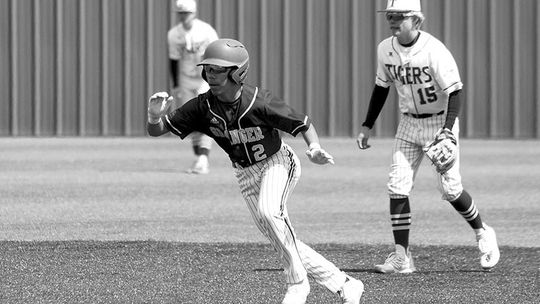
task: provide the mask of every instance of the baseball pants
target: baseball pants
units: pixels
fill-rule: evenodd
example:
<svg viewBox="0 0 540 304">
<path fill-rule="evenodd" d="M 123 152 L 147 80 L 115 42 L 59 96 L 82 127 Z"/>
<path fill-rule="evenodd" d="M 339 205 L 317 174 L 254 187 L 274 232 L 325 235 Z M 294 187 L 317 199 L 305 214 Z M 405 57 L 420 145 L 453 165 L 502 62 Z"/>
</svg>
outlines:
<svg viewBox="0 0 540 304">
<path fill-rule="evenodd" d="M 390 198 L 396 199 L 408 197 L 413 187 L 415 178 L 421 163 L 424 156 L 423 148 L 427 142 L 433 140 L 436 133 L 444 125 L 446 116 L 442 115 L 425 118 L 415 118 L 401 114 L 400 122 L 397 130 L 392 153 L 392 162 L 390 170 L 388 185 L 388 190 Z M 458 149 L 458 156 L 455 165 L 446 173 L 442 175 L 437 173 L 435 169 L 432 170 L 437 181 L 437 187 L 442 196 L 442 200 L 453 201 L 459 197 L 463 190 L 459 168 L 459 146 Z M 452 131 L 459 143 L 459 121 L 457 117 Z"/>
<path fill-rule="evenodd" d="M 247 168 L 234 168 L 239 183 L 241 192 L 257 227 L 269 240 L 274 248 L 278 253 L 284 266 L 284 271 L 287 283 L 298 283 L 310 276 L 317 282 L 335 293 L 343 286 L 346 276 L 337 267 L 307 245 L 297 239 L 287 212 L 287 199 L 292 192 L 301 174 L 300 161 L 292 149 L 283 143 L 281 149 L 270 157 Z"/>
</svg>

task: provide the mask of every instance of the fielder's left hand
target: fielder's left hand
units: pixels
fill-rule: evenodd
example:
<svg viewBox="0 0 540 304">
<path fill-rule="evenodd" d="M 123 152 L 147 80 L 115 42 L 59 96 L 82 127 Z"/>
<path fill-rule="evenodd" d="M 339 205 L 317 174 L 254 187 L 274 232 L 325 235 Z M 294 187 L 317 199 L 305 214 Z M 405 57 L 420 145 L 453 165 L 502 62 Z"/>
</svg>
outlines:
<svg viewBox="0 0 540 304">
<path fill-rule="evenodd" d="M 309 148 L 306 152 L 306 154 L 310 160 L 314 163 L 321 165 L 322 165 L 330 163 L 330 164 L 334 164 L 334 161 L 332 156 L 327 152 L 321 148 L 319 144 L 310 144 Z"/>
</svg>

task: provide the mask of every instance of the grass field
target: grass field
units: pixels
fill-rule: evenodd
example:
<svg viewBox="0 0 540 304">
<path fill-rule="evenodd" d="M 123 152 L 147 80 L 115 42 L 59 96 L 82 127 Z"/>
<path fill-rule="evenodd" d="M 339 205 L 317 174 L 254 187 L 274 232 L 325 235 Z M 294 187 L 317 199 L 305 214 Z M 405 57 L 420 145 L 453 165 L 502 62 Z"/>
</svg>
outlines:
<svg viewBox="0 0 540 304">
<path fill-rule="evenodd" d="M 280 264 L 274 252 L 255 227 L 239 193 L 229 162 L 223 152 L 216 149 L 211 156 L 211 175 L 194 176 L 181 173 L 192 161 L 190 144 L 171 137 L 156 138 L 0 138 L 0 303 L 279 303 L 284 291 Z M 367 288 L 361 303 L 540 303 L 540 206 L 538 199 L 540 192 L 540 142 L 509 140 L 463 140 L 461 167 L 465 187 L 473 196 L 485 221 L 496 229 L 502 254 L 501 263 L 491 272 L 480 272 L 474 236 L 465 221 L 437 193 L 428 163 L 424 163 L 411 198 L 413 217 L 411 244 L 418 274 L 384 276 L 371 272 L 372 265 L 383 261 L 392 248 L 386 183 L 392 140 L 373 138 L 371 149 L 359 152 L 353 139 L 322 139 L 322 144 L 336 158 L 336 165 L 323 167 L 311 164 L 303 154 L 305 148 L 301 140 L 286 138 L 300 156 L 303 167 L 302 177 L 289 202 L 289 212 L 299 238 L 312 246 L 352 276 L 362 279 Z M 340 303 L 337 297 L 314 283 L 307 303 Z"/>
</svg>

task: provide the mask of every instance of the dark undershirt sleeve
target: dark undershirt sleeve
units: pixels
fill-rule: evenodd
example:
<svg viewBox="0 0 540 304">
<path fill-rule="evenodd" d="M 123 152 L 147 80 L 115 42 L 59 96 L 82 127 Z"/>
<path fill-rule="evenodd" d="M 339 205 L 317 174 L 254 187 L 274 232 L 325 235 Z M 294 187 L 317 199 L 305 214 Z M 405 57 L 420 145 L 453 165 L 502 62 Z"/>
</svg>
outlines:
<svg viewBox="0 0 540 304">
<path fill-rule="evenodd" d="M 373 126 L 383 107 L 389 93 L 390 87 L 385 88 L 381 86 L 375 85 L 371 96 L 367 114 L 366 115 L 366 119 L 362 125 L 371 129 Z"/>
<path fill-rule="evenodd" d="M 173 87 L 174 88 L 178 86 L 178 74 L 179 60 L 177 60 L 169 59 L 169 69 L 171 77 L 171 79 Z"/>
<path fill-rule="evenodd" d="M 461 100 L 459 96 L 460 91 L 462 90 L 458 90 L 451 93 L 450 93 L 449 97 L 447 113 L 446 120 L 444 125 L 444 129 L 445 128 L 452 130 L 454 124 L 457 116 L 458 116 L 461 106 Z"/>
</svg>

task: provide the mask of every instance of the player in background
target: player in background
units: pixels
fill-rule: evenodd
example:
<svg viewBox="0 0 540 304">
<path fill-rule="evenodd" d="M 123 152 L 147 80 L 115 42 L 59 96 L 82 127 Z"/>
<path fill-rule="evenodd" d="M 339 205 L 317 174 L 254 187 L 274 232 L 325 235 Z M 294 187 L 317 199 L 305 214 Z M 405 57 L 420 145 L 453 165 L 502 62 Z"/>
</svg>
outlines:
<svg viewBox="0 0 540 304">
<path fill-rule="evenodd" d="M 202 76 L 210 85 L 210 91 L 197 96 L 165 116 L 170 98 L 166 92 L 155 93 L 149 100 L 147 131 L 152 136 L 159 136 L 171 131 L 182 139 L 194 131 L 202 132 L 213 138 L 216 142 L 229 156 L 243 197 L 256 225 L 277 252 L 284 266 L 287 289 L 282 304 L 304 304 L 310 291 L 308 276 L 342 298 L 343 303 L 358 304 L 364 289 L 362 282 L 349 276 L 301 241 L 297 239 L 287 211 L 287 201 L 301 174 L 300 160 L 290 146 L 283 142 L 279 130 L 295 136 L 301 133 L 308 147 L 306 154 L 311 161 L 317 164 L 333 163 L 333 157 L 321 148 L 316 130 L 309 117 L 296 111 L 270 92 L 244 83 L 249 65 L 249 56 L 245 47 L 238 41 L 231 39 L 219 39 L 208 46 L 200 64 L 203 68 Z"/>
<path fill-rule="evenodd" d="M 367 149 L 371 130 L 384 104 L 389 92 L 389 88 L 393 83 L 399 96 L 400 120 L 395 138 L 388 184 L 388 191 L 390 199 L 390 217 L 396 251 L 391 253 L 383 264 L 375 265 L 375 270 L 382 273 L 410 273 L 416 271 L 409 247 L 409 232 L 411 224 L 411 211 L 409 203 L 409 196 L 424 153 L 422 149 L 427 142 L 434 139 L 435 135 L 444 128 L 451 130 L 457 139 L 459 134 L 459 124 L 458 115 L 461 103 L 460 97 L 462 86 L 456 62 L 444 44 L 428 33 L 419 29 L 424 20 L 420 5 L 420 0 L 389 0 L 384 12 L 393 36 L 384 40 L 378 45 L 377 56 L 377 74 L 365 121 L 357 138 L 359 149 Z M 462 185 L 458 158 L 457 162 L 449 171 L 442 175 L 435 172 L 442 199 L 448 201 L 463 217 L 475 232 L 480 252 L 480 263 L 485 270 L 490 269 L 496 265 L 500 255 L 494 230 L 482 222 L 480 214 L 474 201 Z"/>
<path fill-rule="evenodd" d="M 168 42 L 170 69 L 172 84 L 172 94 L 174 98 L 175 108 L 183 104 L 197 95 L 205 92 L 209 89 L 208 84 L 201 78 L 201 67 L 197 66 L 201 59 L 207 45 L 218 39 L 218 35 L 212 26 L 196 17 L 197 7 L 195 0 L 177 0 L 175 4 L 175 8 L 177 12 L 178 24 L 170 29 L 167 36 Z M 212 139 L 204 134 L 195 131 L 191 136 L 191 140 L 193 149 L 196 159 L 192 166 L 185 172 L 196 174 L 207 174 L 209 171 L 209 162 L 208 158 L 212 145 Z"/>
</svg>

